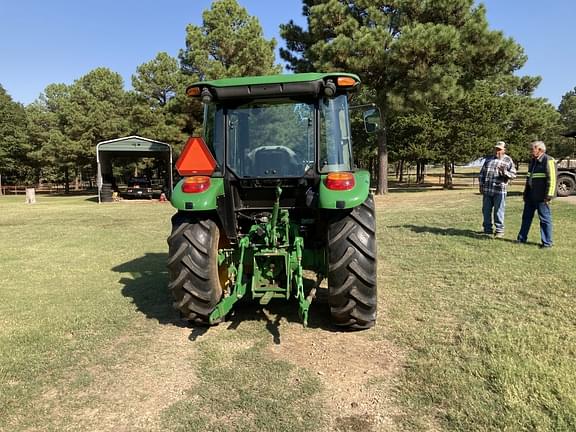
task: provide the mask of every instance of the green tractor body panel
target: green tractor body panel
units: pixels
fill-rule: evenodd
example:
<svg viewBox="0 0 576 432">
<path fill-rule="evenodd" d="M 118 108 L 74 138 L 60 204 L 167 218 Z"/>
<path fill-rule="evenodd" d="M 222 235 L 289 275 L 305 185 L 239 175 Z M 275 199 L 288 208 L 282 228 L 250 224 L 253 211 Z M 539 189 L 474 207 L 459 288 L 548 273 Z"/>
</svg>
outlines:
<svg viewBox="0 0 576 432">
<path fill-rule="evenodd" d="M 364 170 L 359 170 L 354 173 L 355 185 L 352 189 L 348 190 L 340 191 L 331 190 L 326 187 L 325 182 L 327 175 L 322 175 L 321 178 L 319 194 L 319 207 L 325 209 L 348 209 L 353 208 L 363 203 L 367 198 L 369 194 L 370 182 L 370 175 L 368 171 Z"/>
<path fill-rule="evenodd" d="M 217 177 L 212 177 L 210 180 L 211 183 L 209 188 L 205 191 L 198 193 L 187 193 L 182 191 L 182 186 L 184 179 L 180 180 L 176 185 L 172 193 L 170 200 L 173 206 L 180 211 L 200 211 L 215 210 L 217 207 L 217 198 L 222 195 L 224 195 L 224 182 L 223 178 Z"/>
</svg>

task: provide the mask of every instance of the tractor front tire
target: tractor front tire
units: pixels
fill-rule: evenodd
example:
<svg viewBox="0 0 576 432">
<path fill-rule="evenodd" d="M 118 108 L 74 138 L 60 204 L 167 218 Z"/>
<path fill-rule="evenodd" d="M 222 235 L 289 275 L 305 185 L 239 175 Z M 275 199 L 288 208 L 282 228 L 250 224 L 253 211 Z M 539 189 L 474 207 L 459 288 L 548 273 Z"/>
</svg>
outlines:
<svg viewBox="0 0 576 432">
<path fill-rule="evenodd" d="M 373 198 L 371 194 L 363 204 L 342 215 L 330 223 L 328 230 L 328 259 L 329 263 L 328 282 L 328 294 L 332 320 L 335 325 L 355 329 L 366 329 L 371 327 L 375 324 L 377 312 L 377 253 L 375 233 L 375 210 Z"/>
<path fill-rule="evenodd" d="M 169 273 L 169 283 L 168 287 L 175 299 L 174 306 L 182 315 L 185 319 L 195 324 L 210 325 L 209 317 L 221 298 L 223 293 L 218 265 L 218 251 L 220 236 L 220 231 L 218 226 L 213 220 L 183 213 L 177 213 L 172 218 L 172 232 L 168 240 L 169 250 L 168 265 Z"/>
</svg>

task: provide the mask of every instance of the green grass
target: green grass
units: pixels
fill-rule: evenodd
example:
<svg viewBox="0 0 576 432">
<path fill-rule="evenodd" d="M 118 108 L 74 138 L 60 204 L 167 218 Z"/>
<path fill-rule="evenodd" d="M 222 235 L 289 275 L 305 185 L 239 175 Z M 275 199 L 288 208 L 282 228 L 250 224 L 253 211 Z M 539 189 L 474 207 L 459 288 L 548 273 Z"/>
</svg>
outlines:
<svg viewBox="0 0 576 432">
<path fill-rule="evenodd" d="M 381 244 L 386 251 L 380 261 L 387 301 L 385 324 L 388 336 L 410 352 L 396 395 L 408 409 L 403 421 L 407 430 L 427 430 L 431 422 L 449 430 L 574 430 L 576 426 L 576 366 L 574 360 L 576 342 L 574 292 L 576 281 L 574 242 L 576 238 L 576 207 L 558 202 L 554 202 L 555 246 L 552 250 L 538 250 L 539 235 L 537 225 L 533 226 L 529 245 L 518 245 L 512 242 L 519 228 L 521 205 L 519 197 L 509 197 L 507 212 L 507 239 L 482 239 L 477 233 L 480 229 L 479 197 L 463 192 L 421 194 L 411 202 L 397 203 L 381 210 L 379 222 Z"/>
<path fill-rule="evenodd" d="M 138 430 L 291 431 L 320 430 L 576 430 L 576 308 L 574 304 L 576 224 L 576 206 L 558 201 L 553 203 L 555 246 L 550 250 L 538 250 L 538 229 L 533 226 L 528 246 L 512 243 L 520 223 L 521 201 L 517 194 L 508 198 L 506 239 L 486 239 L 476 234 L 481 228 L 480 197 L 469 190 L 395 193 L 378 200 L 379 289 L 380 313 L 377 328 L 366 332 L 338 335 L 325 329 L 324 308 L 314 308 L 311 330 L 298 327 L 295 304 L 272 310 L 284 317 L 279 326 L 249 306 L 230 323 L 206 330 L 181 327 L 166 291 L 166 241 L 172 207 L 157 203 L 127 203 L 98 205 L 85 197 L 38 197 L 38 205 L 25 206 L 23 197 L 0 197 L 0 430 Z M 333 361 L 325 356 L 356 350 L 358 358 Z M 357 393 L 348 399 L 339 384 L 356 385 Z M 340 391 L 345 407 L 329 401 Z M 399 363 L 387 373 L 379 372 L 394 360 Z M 387 417 L 386 423 L 373 422 L 373 417 Z M 287 343 L 290 349 L 273 351 Z M 346 361 L 360 362 L 352 369 Z M 368 415 L 360 409 L 377 411 Z"/>
</svg>

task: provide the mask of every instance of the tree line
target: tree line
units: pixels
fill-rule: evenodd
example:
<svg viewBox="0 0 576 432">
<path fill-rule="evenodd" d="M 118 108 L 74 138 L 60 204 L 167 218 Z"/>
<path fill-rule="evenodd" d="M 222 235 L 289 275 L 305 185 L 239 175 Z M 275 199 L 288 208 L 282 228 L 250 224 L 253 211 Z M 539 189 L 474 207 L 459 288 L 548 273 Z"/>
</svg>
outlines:
<svg viewBox="0 0 576 432">
<path fill-rule="evenodd" d="M 286 47 L 279 51 L 289 70 L 296 72 L 323 71 L 346 71 L 358 74 L 363 82 L 362 91 L 355 96 L 354 104 L 374 102 L 381 108 L 384 128 L 374 137 L 358 136 L 354 144 L 357 164 L 371 169 L 379 192 L 386 193 L 388 165 L 392 162 L 414 164 L 420 168 L 432 162 L 445 165 L 445 186 L 451 187 L 452 164 L 469 161 L 490 151 L 495 141 L 506 140 L 512 157 L 517 160 L 526 160 L 526 144 L 535 139 L 544 139 L 554 156 L 563 156 L 572 151 L 572 143 L 560 136 L 561 132 L 576 129 L 576 87 L 564 95 L 558 109 L 533 94 L 542 78 L 514 75 L 528 60 L 520 45 L 502 33 L 489 28 L 485 7 L 470 0 L 431 2 L 415 0 L 378 1 L 370 0 L 303 0 L 304 28 L 290 21 L 279 28 Z M 179 152 L 188 135 L 200 132 L 202 112 L 200 103 L 184 96 L 186 86 L 198 80 L 282 73 L 275 57 L 276 40 L 264 38 L 261 24 L 234 0 L 215 0 L 210 9 L 203 12 L 201 25 L 187 25 L 184 45 L 176 59 L 162 51 L 153 59 L 137 67 L 132 77 L 132 90 L 127 91 L 120 74 L 103 67 L 95 69 L 70 84 L 49 84 L 37 100 L 26 106 L 14 101 L 0 84 L 0 173 L 3 179 L 16 183 L 35 183 L 42 179 L 69 183 L 91 176 L 95 167 L 95 147 L 98 142 L 129 135 L 138 135 L 169 143 Z"/>
</svg>

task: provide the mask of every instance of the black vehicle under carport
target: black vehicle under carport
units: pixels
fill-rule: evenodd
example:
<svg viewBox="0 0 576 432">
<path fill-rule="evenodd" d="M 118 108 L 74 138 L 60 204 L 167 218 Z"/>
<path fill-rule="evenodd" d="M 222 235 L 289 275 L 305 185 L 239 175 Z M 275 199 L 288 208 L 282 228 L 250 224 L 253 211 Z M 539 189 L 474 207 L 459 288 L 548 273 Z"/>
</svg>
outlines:
<svg viewBox="0 0 576 432">
<path fill-rule="evenodd" d="M 98 187 L 98 196 L 99 202 L 108 202 L 112 201 L 114 180 L 113 169 L 113 163 L 115 159 L 132 159 L 136 161 L 143 158 L 154 158 L 160 160 L 165 167 L 162 181 L 167 195 L 171 191 L 173 186 L 172 167 L 172 149 L 169 144 L 137 136 L 131 136 L 120 138 L 101 142 L 97 144 L 97 151 L 98 177 L 97 181 Z"/>
</svg>

